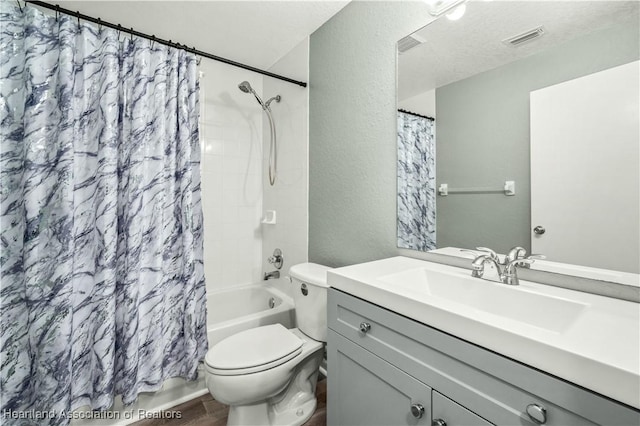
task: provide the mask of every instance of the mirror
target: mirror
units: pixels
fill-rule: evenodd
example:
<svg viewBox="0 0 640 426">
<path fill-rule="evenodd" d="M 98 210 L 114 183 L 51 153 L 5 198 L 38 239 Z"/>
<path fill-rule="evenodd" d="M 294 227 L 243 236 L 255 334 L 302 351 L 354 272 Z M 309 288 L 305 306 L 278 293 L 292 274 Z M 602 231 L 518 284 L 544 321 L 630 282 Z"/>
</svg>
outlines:
<svg viewBox="0 0 640 426">
<path fill-rule="evenodd" d="M 468 1 L 464 15 L 455 21 L 442 16 L 398 42 L 398 247 L 422 251 L 444 247 L 488 247 L 505 254 L 513 246 L 522 246 L 530 253 L 543 246 L 552 261 L 638 274 L 640 266 L 640 197 L 637 66 L 640 53 L 639 3 L 634 1 L 564 1 L 542 2 L 508 1 Z M 600 75 L 611 74 L 618 91 L 626 100 L 614 98 L 615 113 L 582 94 L 609 83 L 593 83 Z M 579 132 L 562 127 L 571 121 L 578 126 L 597 123 L 597 127 L 613 129 L 586 143 Z M 617 71 L 626 65 L 631 67 L 631 87 L 617 83 Z M 539 183 L 553 171 L 559 171 L 554 181 Z M 621 116 L 631 131 L 619 131 Z M 564 112 L 554 110 L 569 96 Z M 563 90 L 581 84 L 576 95 Z M 613 144 L 621 135 L 625 141 L 622 146 Z M 578 139 L 571 147 L 564 142 L 569 138 Z M 575 230 L 568 230 L 566 223 L 575 223 Z M 541 211 L 557 216 L 542 218 Z M 564 216 L 565 225 L 553 221 Z M 585 221 L 588 212 L 595 222 Z M 551 248 L 565 246 L 556 253 Z"/>
</svg>

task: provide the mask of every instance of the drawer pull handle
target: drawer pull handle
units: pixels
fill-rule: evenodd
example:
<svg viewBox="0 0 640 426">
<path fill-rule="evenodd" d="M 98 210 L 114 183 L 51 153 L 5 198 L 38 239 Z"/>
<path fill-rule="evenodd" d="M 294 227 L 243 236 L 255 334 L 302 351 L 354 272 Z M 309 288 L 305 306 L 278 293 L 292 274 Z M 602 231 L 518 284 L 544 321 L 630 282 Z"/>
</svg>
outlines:
<svg viewBox="0 0 640 426">
<path fill-rule="evenodd" d="M 371 325 L 370 324 L 366 322 L 361 322 L 359 328 L 362 333 L 366 333 L 371 329 Z"/>
<path fill-rule="evenodd" d="M 432 422 L 432 426 L 447 426 L 446 422 L 442 419 L 436 419 Z"/>
<path fill-rule="evenodd" d="M 535 423 L 540 424 L 545 424 L 547 419 L 546 410 L 544 407 L 538 404 L 530 404 L 526 406 L 526 411 L 528 415 Z"/>
<path fill-rule="evenodd" d="M 422 418 L 425 412 L 425 407 L 421 404 L 417 403 L 411 405 L 411 413 L 414 417 L 418 419 Z"/>
</svg>

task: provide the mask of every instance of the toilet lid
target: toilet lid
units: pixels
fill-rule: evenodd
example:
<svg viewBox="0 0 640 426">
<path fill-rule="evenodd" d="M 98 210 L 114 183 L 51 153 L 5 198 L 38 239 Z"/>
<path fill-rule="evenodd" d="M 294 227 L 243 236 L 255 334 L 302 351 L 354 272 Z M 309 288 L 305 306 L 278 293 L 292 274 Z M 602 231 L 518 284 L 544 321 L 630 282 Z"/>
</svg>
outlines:
<svg viewBox="0 0 640 426">
<path fill-rule="evenodd" d="M 274 324 L 247 330 L 236 334 L 221 341 L 210 349 L 205 358 L 207 365 L 216 370 L 241 370 L 250 369 L 255 371 L 260 369 L 254 368 L 263 366 L 271 368 L 281 364 L 278 360 L 287 361 L 301 351 L 303 341 L 280 324 Z"/>
</svg>

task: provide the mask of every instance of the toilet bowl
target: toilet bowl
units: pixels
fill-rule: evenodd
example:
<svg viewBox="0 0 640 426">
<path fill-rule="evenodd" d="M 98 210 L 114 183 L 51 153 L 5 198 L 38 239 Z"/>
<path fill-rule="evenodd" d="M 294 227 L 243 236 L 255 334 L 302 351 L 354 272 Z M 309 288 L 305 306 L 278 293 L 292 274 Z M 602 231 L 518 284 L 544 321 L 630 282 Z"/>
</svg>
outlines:
<svg viewBox="0 0 640 426">
<path fill-rule="evenodd" d="M 317 405 L 315 390 L 319 367 L 323 358 L 326 339 L 326 271 L 330 268 L 320 265 L 308 263 L 291 267 L 290 273 L 294 287 L 294 300 L 296 304 L 296 316 L 298 328 L 287 329 L 280 324 L 263 326 L 241 332 L 227 338 L 212 347 L 205 357 L 207 387 L 217 401 L 230 405 L 227 425 L 300 425 L 310 418 Z"/>
</svg>

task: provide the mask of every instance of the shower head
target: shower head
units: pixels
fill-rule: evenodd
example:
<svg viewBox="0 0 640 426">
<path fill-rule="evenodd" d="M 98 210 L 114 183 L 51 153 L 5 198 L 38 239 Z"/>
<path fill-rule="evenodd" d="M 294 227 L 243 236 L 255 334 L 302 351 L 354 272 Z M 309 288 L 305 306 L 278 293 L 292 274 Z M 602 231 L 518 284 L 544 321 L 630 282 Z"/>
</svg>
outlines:
<svg viewBox="0 0 640 426">
<path fill-rule="evenodd" d="M 271 134 L 271 138 L 269 160 L 269 183 L 273 186 L 276 180 L 277 168 L 277 153 L 276 130 L 271 110 L 269 106 L 273 101 L 280 102 L 281 100 L 281 96 L 277 95 L 267 100 L 267 103 L 263 102 L 256 92 L 253 89 L 248 81 L 243 81 L 237 86 L 243 93 L 251 93 L 262 107 L 263 110 L 266 114 L 269 120 Z"/>
<path fill-rule="evenodd" d="M 249 93 L 253 92 L 253 90 L 249 82 L 247 81 L 242 81 L 238 86 L 241 91 L 245 93 Z"/>
<path fill-rule="evenodd" d="M 263 109 L 267 110 L 268 108 L 268 104 L 266 105 L 254 90 L 248 81 L 242 81 L 238 86 L 238 87 L 242 92 L 247 93 L 251 93 L 256 99 Z"/>
</svg>

